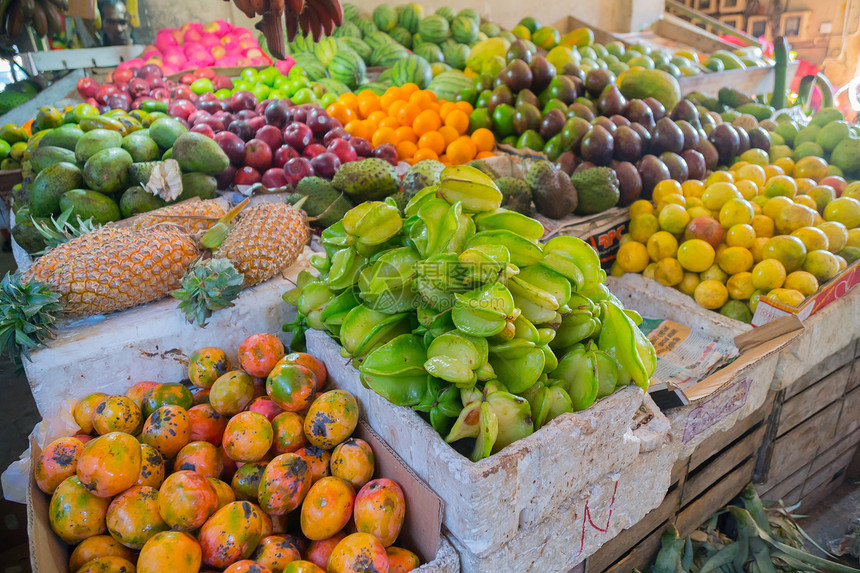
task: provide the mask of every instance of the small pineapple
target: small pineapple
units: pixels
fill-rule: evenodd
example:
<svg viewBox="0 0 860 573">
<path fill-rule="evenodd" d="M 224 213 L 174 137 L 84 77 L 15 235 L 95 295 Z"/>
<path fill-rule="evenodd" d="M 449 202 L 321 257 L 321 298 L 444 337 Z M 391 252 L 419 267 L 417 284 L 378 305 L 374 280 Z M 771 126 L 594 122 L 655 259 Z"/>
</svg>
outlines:
<svg viewBox="0 0 860 573">
<path fill-rule="evenodd" d="M 300 211 L 285 203 L 263 203 L 245 209 L 239 216 L 237 221 L 213 256 L 217 258 L 227 258 L 239 272 L 245 276 L 244 284 L 246 288 L 267 280 L 271 278 L 294 263 L 309 239 L 309 229 Z"/>
<path fill-rule="evenodd" d="M 161 299 L 180 286 L 182 277 L 199 254 L 195 241 L 185 233 L 173 227 L 165 225 L 147 229 L 137 230 L 121 228 L 103 227 L 62 244 L 36 260 L 24 277 L 25 281 L 36 280 L 46 284 L 60 295 L 64 314 L 72 316 L 92 315 L 122 310 Z"/>
<path fill-rule="evenodd" d="M 186 201 L 150 211 L 135 218 L 133 222 L 133 229 L 141 229 L 164 223 L 171 223 L 177 225 L 183 232 L 191 234 L 208 230 L 227 212 L 219 200 L 203 200 L 201 201 Z"/>
<path fill-rule="evenodd" d="M 19 368 L 22 366 L 21 355 L 29 359 L 29 351 L 35 350 L 55 335 L 54 325 L 61 311 L 58 295 L 50 290 L 46 285 L 36 281 L 24 282 L 18 272 L 11 275 L 7 273 L 0 283 L 0 349 L 6 352 Z"/>
<path fill-rule="evenodd" d="M 187 321 L 204 327 L 212 312 L 233 306 L 232 301 L 239 295 L 243 285 L 243 277 L 227 259 L 209 259 L 195 262 L 182 280 L 182 287 L 172 292 L 172 296 L 180 301 L 179 308 L 185 313 Z"/>
</svg>

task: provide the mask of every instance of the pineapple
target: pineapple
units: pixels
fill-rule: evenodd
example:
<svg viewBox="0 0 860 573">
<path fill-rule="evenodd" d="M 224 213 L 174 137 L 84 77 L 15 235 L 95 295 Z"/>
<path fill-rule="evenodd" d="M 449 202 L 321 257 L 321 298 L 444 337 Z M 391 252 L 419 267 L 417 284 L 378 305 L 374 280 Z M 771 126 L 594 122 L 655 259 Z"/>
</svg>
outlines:
<svg viewBox="0 0 860 573">
<path fill-rule="evenodd" d="M 154 210 L 137 216 L 133 221 L 133 229 L 140 229 L 163 223 L 171 223 L 176 225 L 185 232 L 191 234 L 208 230 L 222 217 L 227 213 L 219 200 L 204 200 L 202 201 L 186 201 Z"/>
<path fill-rule="evenodd" d="M 240 213 L 237 221 L 213 256 L 217 258 L 227 258 L 239 272 L 244 275 L 244 284 L 246 288 L 270 279 L 295 262 L 309 238 L 309 229 L 300 211 L 285 203 L 262 203 L 246 209 Z"/>
<path fill-rule="evenodd" d="M 60 245 L 35 261 L 24 277 L 25 281 L 36 280 L 46 284 L 59 294 L 65 315 L 79 316 L 113 312 L 161 299 L 180 286 L 183 275 L 199 255 L 195 241 L 187 234 L 171 226 L 163 225 L 142 230 L 110 227 L 101 228 Z"/>
</svg>

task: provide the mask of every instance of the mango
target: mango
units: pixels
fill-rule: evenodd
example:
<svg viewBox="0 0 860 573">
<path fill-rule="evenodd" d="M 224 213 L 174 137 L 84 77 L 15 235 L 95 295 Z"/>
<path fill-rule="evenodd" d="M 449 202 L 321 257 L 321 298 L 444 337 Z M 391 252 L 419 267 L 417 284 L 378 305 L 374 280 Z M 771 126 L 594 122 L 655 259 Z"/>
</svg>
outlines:
<svg viewBox="0 0 860 573">
<path fill-rule="evenodd" d="M 112 193 L 124 189 L 128 178 L 128 167 L 133 163 L 131 155 L 125 150 L 118 148 L 111 148 L 99 151 L 90 157 L 86 162 L 83 172 L 83 178 L 88 188 L 103 193 Z"/>
<path fill-rule="evenodd" d="M 45 239 L 36 228 L 28 210 L 24 209 L 19 212 L 16 216 L 15 224 L 12 230 L 12 235 L 16 243 L 31 255 L 45 249 Z M 50 225 L 50 221 L 46 218 L 34 218 L 37 223 Z"/>
<path fill-rule="evenodd" d="M 162 117 L 154 121 L 149 127 L 150 137 L 163 149 L 167 149 L 171 148 L 178 137 L 188 132 L 187 128 L 175 119 L 168 117 Z"/>
<path fill-rule="evenodd" d="M 60 208 L 60 200 L 62 195 L 68 191 L 81 186 L 82 180 L 81 172 L 75 164 L 66 162 L 60 162 L 47 167 L 38 174 L 30 187 L 29 193 L 30 197 L 30 213 L 36 217 L 46 217 L 58 212 Z"/>
<path fill-rule="evenodd" d="M 66 124 L 58 128 L 49 131 L 39 140 L 39 147 L 49 147 L 47 146 L 59 147 L 74 151 L 78 141 L 85 133 L 75 124 Z"/>
<path fill-rule="evenodd" d="M 73 189 L 63 194 L 60 200 L 60 207 L 63 211 L 72 209 L 72 221 L 77 215 L 83 220 L 92 218 L 94 224 L 103 224 L 120 219 L 120 208 L 114 200 L 98 192 L 84 189 Z"/>
<path fill-rule="evenodd" d="M 116 131 L 101 129 L 95 129 L 85 133 L 79 140 L 75 148 L 75 155 L 78 162 L 85 162 L 94 154 L 105 149 L 122 147 L 122 136 Z"/>
<path fill-rule="evenodd" d="M 148 192 L 142 187 L 138 185 L 129 188 L 123 193 L 119 203 L 119 207 L 123 218 L 127 218 L 134 215 L 150 211 L 165 206 L 165 201 L 159 197 Z"/>
<path fill-rule="evenodd" d="M 146 135 L 139 135 L 137 131 L 124 137 L 122 141 L 122 148 L 126 150 L 131 156 L 134 162 L 143 162 L 152 161 L 158 159 L 160 152 L 158 146 L 155 141 Z"/>
<path fill-rule="evenodd" d="M 188 132 L 177 138 L 173 146 L 173 158 L 177 160 L 183 172 L 198 172 L 216 176 L 229 168 L 229 160 L 225 153 L 215 141 L 204 135 L 194 132 Z"/>
<path fill-rule="evenodd" d="M 37 174 L 48 167 L 61 162 L 76 163 L 75 153 L 62 147 L 47 146 L 45 147 L 39 147 L 30 154 L 29 160 L 32 170 Z"/>
<path fill-rule="evenodd" d="M 182 176 L 182 192 L 176 201 L 181 201 L 195 197 L 205 200 L 215 198 L 217 190 L 217 180 L 213 176 L 203 173 L 196 172 L 192 173 L 184 173 Z"/>
</svg>

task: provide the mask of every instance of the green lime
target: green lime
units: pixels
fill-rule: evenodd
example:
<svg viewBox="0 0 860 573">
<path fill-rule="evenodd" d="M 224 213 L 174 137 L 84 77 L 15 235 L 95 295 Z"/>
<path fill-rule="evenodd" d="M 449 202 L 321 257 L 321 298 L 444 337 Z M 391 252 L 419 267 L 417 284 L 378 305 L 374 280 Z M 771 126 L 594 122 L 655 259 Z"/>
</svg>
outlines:
<svg viewBox="0 0 860 573">
<path fill-rule="evenodd" d="M 219 99 L 225 99 L 230 98 L 233 94 L 232 90 L 228 89 L 221 89 L 216 91 L 214 95 Z"/>
<path fill-rule="evenodd" d="M 307 74 L 304 69 L 299 66 L 293 66 L 290 70 L 287 77 L 291 80 L 302 78 L 302 77 L 307 78 Z"/>
<path fill-rule="evenodd" d="M 260 78 L 258 72 L 253 68 L 248 67 L 243 69 L 240 73 L 240 78 L 247 81 L 254 83 L 258 82 Z"/>
<path fill-rule="evenodd" d="M 316 101 L 316 97 L 313 92 L 310 88 L 300 88 L 291 98 L 294 104 L 299 105 L 309 103 Z"/>
<path fill-rule="evenodd" d="M 281 75 L 277 68 L 271 66 L 266 68 L 259 72 L 259 77 L 260 81 L 270 87 L 273 87 L 276 78 Z"/>
<path fill-rule="evenodd" d="M 11 151 L 11 146 L 8 142 L 4 140 L 0 140 L 0 160 L 6 159 L 9 155 Z"/>
<path fill-rule="evenodd" d="M 202 95 L 204 93 L 213 92 L 213 86 L 212 81 L 208 78 L 199 78 L 192 83 L 190 87 L 193 92 L 198 95 Z"/>
</svg>

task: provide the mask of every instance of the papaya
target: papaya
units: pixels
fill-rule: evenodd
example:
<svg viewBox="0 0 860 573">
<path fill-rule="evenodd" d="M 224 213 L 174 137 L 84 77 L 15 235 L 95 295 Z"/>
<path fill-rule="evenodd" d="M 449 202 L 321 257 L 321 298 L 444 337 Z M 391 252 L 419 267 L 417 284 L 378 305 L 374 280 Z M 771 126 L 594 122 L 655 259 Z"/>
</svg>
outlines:
<svg viewBox="0 0 860 573">
<path fill-rule="evenodd" d="M 92 117 L 84 118 L 79 124 L 82 130 L 86 132 L 98 129 L 104 129 L 114 131 L 124 135 L 126 134 L 126 128 L 121 122 L 113 118 L 105 116 L 100 116 L 98 117 Z"/>
<path fill-rule="evenodd" d="M 681 99 L 681 91 L 680 86 L 676 78 L 664 71 L 643 69 L 637 70 L 631 69 L 624 72 L 618 77 L 617 84 L 622 94 L 628 99 L 644 99 L 648 97 L 653 97 L 661 103 L 666 110 L 672 110 Z"/>
</svg>

